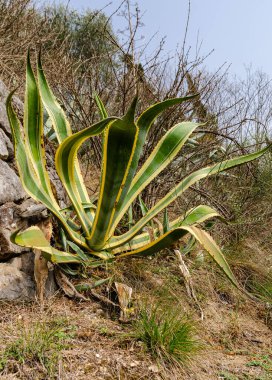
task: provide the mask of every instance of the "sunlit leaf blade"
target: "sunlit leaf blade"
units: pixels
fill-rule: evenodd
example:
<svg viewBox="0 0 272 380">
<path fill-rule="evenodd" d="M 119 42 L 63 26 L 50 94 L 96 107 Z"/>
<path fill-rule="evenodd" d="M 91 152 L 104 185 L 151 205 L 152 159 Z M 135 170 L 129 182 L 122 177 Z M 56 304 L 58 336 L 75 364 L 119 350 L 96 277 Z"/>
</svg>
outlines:
<svg viewBox="0 0 272 380">
<path fill-rule="evenodd" d="M 59 104 L 47 82 L 42 66 L 41 59 L 41 52 L 38 59 L 38 68 L 37 72 L 38 80 L 38 86 L 42 101 L 49 116 L 52 122 L 53 127 L 56 133 L 59 144 L 66 138 L 72 134 L 71 127 L 66 117 L 64 112 Z M 79 164 L 76 157 L 74 164 L 74 169 L 75 173 L 74 175 L 78 190 L 77 191 L 77 195 L 80 199 L 81 202 L 90 202 L 90 200 L 84 183 Z M 93 213 L 91 213 L 91 217 L 93 217 Z"/>
<path fill-rule="evenodd" d="M 128 227 L 131 228 L 131 227 L 134 223 L 133 214 L 133 208 L 131 204 L 128 210 Z"/>
<path fill-rule="evenodd" d="M 187 226 L 194 225 L 198 225 L 212 218 L 220 217 L 217 211 L 210 207 L 205 205 L 200 205 L 190 210 L 183 215 L 170 222 L 168 220 L 168 230 L 163 233 L 165 233 L 183 225 Z M 151 242 L 151 235 L 157 238 L 160 236 L 160 232 L 159 228 L 154 228 L 152 234 L 146 232 L 142 233 L 136 236 L 128 243 L 119 247 L 120 248 L 115 248 L 114 244 L 109 246 L 115 254 L 122 252 L 140 248 L 145 245 Z"/>
<path fill-rule="evenodd" d="M 87 203 L 83 202 L 82 205 L 84 209 L 91 209 L 95 210 L 96 208 L 96 206 L 92 203 Z"/>
<path fill-rule="evenodd" d="M 142 189 L 146 187 L 175 157 L 189 137 L 197 127 L 202 124 L 197 123 L 187 122 L 183 122 L 176 125 L 169 130 L 158 143 L 131 183 L 130 189 L 127 198 L 130 199 L 134 199 L 136 194 L 140 193 Z"/>
<path fill-rule="evenodd" d="M 104 119 L 108 117 L 108 114 L 102 101 L 98 95 L 98 94 L 95 93 L 94 95 L 94 99 L 98 107 L 101 119 Z"/>
<path fill-rule="evenodd" d="M 269 146 L 257 152 L 227 160 L 221 162 L 208 167 L 203 168 L 196 171 L 186 177 L 178 184 L 164 197 L 153 207 L 148 211 L 146 215 L 142 218 L 126 233 L 118 237 L 111 238 L 111 244 L 115 244 L 120 245 L 124 244 L 128 241 L 134 236 L 153 218 L 166 207 L 178 198 L 184 191 L 197 182 L 202 179 L 245 163 L 251 161 L 260 157 L 270 149 L 270 146 Z"/>
<path fill-rule="evenodd" d="M 139 126 L 140 130 L 148 132 L 149 129 L 152 124 L 160 114 L 169 108 L 175 105 L 177 105 L 196 98 L 199 94 L 194 94 L 196 95 L 193 95 L 181 98 L 177 98 L 167 99 L 161 102 L 159 102 L 151 106 L 143 112 L 140 116 L 137 121 L 137 125 Z"/>
<path fill-rule="evenodd" d="M 74 243 L 68 240 L 67 241 L 67 245 L 69 245 L 78 256 L 79 257 L 84 261 L 87 261 L 88 260 L 88 256 L 84 253 L 80 247 L 79 247 Z"/>
<path fill-rule="evenodd" d="M 148 211 L 148 208 L 140 196 L 139 198 L 139 202 L 142 215 L 143 216 L 145 216 Z"/>
<path fill-rule="evenodd" d="M 29 52 L 28 54 L 27 60 L 26 77 L 25 104 L 24 105 L 24 120 L 25 142 L 27 151 L 33 167 L 36 173 L 38 181 L 43 188 L 44 192 L 48 194 L 55 208 L 59 208 L 52 191 L 48 173 L 46 169 L 45 152 L 43 140 L 43 111 L 40 97 L 35 78 L 31 66 Z"/>
<path fill-rule="evenodd" d="M 61 213 L 60 209 L 55 206 L 48 194 L 46 194 L 39 184 L 39 181 L 27 154 L 27 151 L 21 131 L 20 123 L 13 109 L 11 102 L 12 97 L 13 93 L 8 96 L 6 103 L 8 116 L 11 127 L 13 137 L 15 156 L 18 169 L 23 187 L 28 194 L 34 199 L 39 202 L 41 202 L 57 217 L 71 238 L 78 244 L 82 246 L 87 247 L 86 243 L 84 238 L 71 229 L 68 224 L 69 222 Z"/>
<path fill-rule="evenodd" d="M 163 249 L 171 247 L 175 243 L 188 233 L 187 231 L 182 228 L 176 228 L 164 234 L 158 238 L 143 246 L 139 248 L 125 253 L 122 253 L 116 257 L 119 258 L 134 255 L 149 256 L 154 254 L 162 250 Z"/>
<path fill-rule="evenodd" d="M 41 97 L 47 112 L 51 120 L 59 142 L 60 143 L 66 138 L 72 134 L 72 130 L 63 110 L 62 109 L 54 95 L 46 79 L 42 66 L 41 59 L 41 55 L 39 55 L 38 64 L 37 77 L 38 75 L 38 84 Z"/>
<path fill-rule="evenodd" d="M 239 286 L 236 279 L 231 270 L 220 249 L 210 235 L 206 232 L 194 226 L 183 226 L 175 229 L 166 233 L 157 239 L 142 247 L 138 249 L 125 253 L 119 255 L 118 258 L 134 255 L 149 256 L 154 254 L 166 248 L 173 246 L 182 238 L 188 233 L 195 237 L 195 238 L 204 248 L 232 282 L 234 285 Z"/>
<path fill-rule="evenodd" d="M 13 137 L 14 146 L 15 154 L 16 161 L 22 184 L 25 190 L 31 197 L 37 201 L 45 204 L 51 211 L 55 212 L 56 210 L 49 197 L 44 191 L 39 184 L 39 181 L 36 172 L 35 172 L 27 154 L 28 151 L 25 145 L 21 129 L 20 123 L 13 109 L 11 102 L 13 93 L 8 96 L 6 103 L 7 109 L 7 113 L 9 120 Z"/>
<path fill-rule="evenodd" d="M 11 237 L 12 242 L 21 246 L 40 250 L 47 259 L 54 263 L 81 263 L 82 259 L 79 256 L 71 254 L 67 252 L 63 252 L 56 249 L 52 247 L 45 237 L 42 231 L 38 227 L 34 226 L 29 228 L 24 231 L 14 233 Z"/>
<path fill-rule="evenodd" d="M 212 218 L 222 218 L 218 212 L 212 208 L 206 205 L 200 205 L 188 211 L 184 216 L 177 218 L 173 221 L 170 224 L 170 228 L 181 226 L 200 224 Z"/>
<path fill-rule="evenodd" d="M 163 171 L 170 162 L 174 159 L 193 131 L 201 124 L 189 122 L 185 122 L 177 124 L 173 127 L 164 135 L 132 181 L 131 185 L 127 194 L 124 199 L 124 205 L 117 205 L 117 216 L 111 231 L 110 235 L 114 234 L 114 229 L 117 225 L 127 210 L 129 206 L 133 201 L 141 192 L 159 173 Z"/>
<path fill-rule="evenodd" d="M 139 203 L 142 215 L 143 216 L 145 216 L 148 211 L 148 207 L 147 206 L 144 202 L 140 196 L 139 197 Z M 147 225 L 152 226 L 150 227 L 154 227 L 152 221 L 150 221 Z"/>
<path fill-rule="evenodd" d="M 205 231 L 194 226 L 183 226 L 182 228 L 186 229 L 203 247 L 208 253 L 220 268 L 227 276 L 235 286 L 240 287 L 226 260 L 223 254 L 218 246 L 211 236 Z"/>
<path fill-rule="evenodd" d="M 168 99 L 153 105 L 143 112 L 137 120 L 136 124 L 139 129 L 134 151 L 130 166 L 127 175 L 123 190 L 122 190 L 119 201 L 117 207 L 118 212 L 123 211 L 122 216 L 125 212 L 123 206 L 124 200 L 127 195 L 127 190 L 130 186 L 138 167 L 140 157 L 142 153 L 144 145 L 145 144 L 147 135 L 152 124 L 158 117 L 164 111 L 171 107 L 193 99 L 199 95 L 186 96 L 188 97 L 180 98 Z M 115 226 L 119 223 L 116 221 Z M 117 219 L 120 220 L 121 216 Z M 117 212 L 116 215 L 117 218 Z"/>
<path fill-rule="evenodd" d="M 105 128 L 117 118 L 107 118 L 66 138 L 60 145 L 57 150 L 55 160 L 57 172 L 66 190 L 80 221 L 87 237 L 89 235 L 92 227 L 92 222 L 89 218 L 83 206 L 86 202 L 81 203 L 78 191 L 78 184 L 76 174 L 74 170 L 74 163 L 77 156 L 77 152 L 82 143 L 92 136 L 102 133 Z M 90 203 L 90 201 L 86 203 Z"/>
<path fill-rule="evenodd" d="M 101 259 L 106 261 L 110 261 L 116 257 L 113 254 L 113 253 L 106 251 L 97 251 L 99 252 L 94 252 L 95 256 L 99 257 Z"/>
<path fill-rule="evenodd" d="M 134 115 L 136 104 L 136 99 L 122 120 L 117 120 L 109 126 L 105 132 L 103 142 L 104 146 L 103 151 L 103 167 L 99 198 L 91 235 L 89 240 L 89 244 L 92 249 L 97 250 L 101 249 L 105 244 L 108 239 L 108 235 L 110 227 L 116 211 L 116 207 L 125 184 L 126 179 L 135 147 L 135 143 L 137 139 L 138 130 L 134 122 Z"/>
</svg>

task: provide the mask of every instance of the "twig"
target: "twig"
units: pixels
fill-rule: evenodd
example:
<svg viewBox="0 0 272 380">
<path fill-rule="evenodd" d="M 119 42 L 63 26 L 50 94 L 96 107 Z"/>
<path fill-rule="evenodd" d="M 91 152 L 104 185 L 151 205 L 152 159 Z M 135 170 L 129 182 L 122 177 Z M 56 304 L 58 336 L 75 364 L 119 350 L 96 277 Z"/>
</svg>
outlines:
<svg viewBox="0 0 272 380">
<path fill-rule="evenodd" d="M 182 275 L 184 279 L 186 289 L 188 296 L 194 300 L 200 312 L 200 316 L 202 321 L 204 318 L 204 314 L 202 309 L 196 296 L 194 289 L 192 278 L 188 269 L 182 257 L 180 250 L 175 248 L 174 252 L 179 262 L 179 267 L 181 271 Z"/>
</svg>

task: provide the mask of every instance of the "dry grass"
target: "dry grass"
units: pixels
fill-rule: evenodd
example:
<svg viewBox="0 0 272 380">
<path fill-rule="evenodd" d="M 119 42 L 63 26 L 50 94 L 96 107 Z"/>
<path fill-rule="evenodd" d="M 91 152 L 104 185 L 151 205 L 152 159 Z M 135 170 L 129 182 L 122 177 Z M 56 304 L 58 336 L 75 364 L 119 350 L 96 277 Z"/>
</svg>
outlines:
<svg viewBox="0 0 272 380">
<path fill-rule="evenodd" d="M 272 334 L 267 322 L 265 305 L 253 303 L 237 292 L 214 267 L 212 271 L 205 268 L 206 263 L 196 266 L 188 261 L 193 277 L 198 298 L 204 311 L 204 321 L 200 321 L 198 309 L 194 307 L 194 303 L 187 297 L 174 257 L 160 255 L 151 260 L 134 259 L 126 261 L 114 271 L 115 279 L 126 283 L 134 288 L 133 305 L 136 316 L 139 306 L 146 302 L 155 304 L 159 301 L 163 310 L 174 309 L 181 315 L 187 314 L 197 324 L 197 336 L 205 348 L 192 360 L 189 367 L 179 367 L 172 364 L 168 365 L 150 355 L 143 344 L 134 338 L 135 332 L 133 324 L 120 324 L 116 313 L 110 313 L 98 303 L 90 302 L 79 303 L 60 296 L 48 300 L 44 312 L 40 311 L 39 306 L 35 304 L 20 304 L 2 303 L 0 323 L 0 349 L 2 356 L 22 335 L 22 326 L 28 331 L 35 330 L 35 326 L 49 326 L 49 331 L 53 330 L 60 339 L 55 340 L 53 346 L 47 343 L 46 353 L 53 352 L 51 367 L 43 364 L 33 356 L 30 360 L 19 360 L 11 355 L 7 359 L 0 378 L 7 379 L 83 379 L 98 380 L 111 379 L 132 380 L 136 379 L 177 380 L 213 380 L 224 379 L 247 380 L 267 380 L 270 373 L 261 358 L 272 353 Z M 44 332 L 40 338 L 49 340 Z M 256 365 L 249 365 L 253 360 L 257 361 Z"/>
</svg>

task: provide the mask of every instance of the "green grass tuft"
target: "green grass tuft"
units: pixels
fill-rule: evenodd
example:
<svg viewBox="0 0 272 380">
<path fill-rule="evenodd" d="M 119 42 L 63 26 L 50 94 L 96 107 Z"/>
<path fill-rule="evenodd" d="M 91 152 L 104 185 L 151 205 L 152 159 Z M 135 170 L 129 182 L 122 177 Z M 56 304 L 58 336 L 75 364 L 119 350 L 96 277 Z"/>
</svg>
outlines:
<svg viewBox="0 0 272 380">
<path fill-rule="evenodd" d="M 64 325 L 63 321 L 54 321 L 50 322 L 37 322 L 26 326 L 22 325 L 20 329 L 20 337 L 6 345 L 5 349 L 0 353 L 0 373 L 4 371 L 7 366 L 11 367 L 13 362 L 17 366 L 26 366 L 32 368 L 41 368 L 45 376 L 52 378 L 56 372 L 59 361 L 61 358 L 61 352 L 66 346 L 66 341 L 72 337 L 72 332 L 67 330 L 67 326 Z"/>
<path fill-rule="evenodd" d="M 201 347 L 201 343 L 196 337 L 196 330 L 195 323 L 187 317 L 180 317 L 179 312 L 163 312 L 158 306 L 154 306 L 149 309 L 144 307 L 140 312 L 139 317 L 136 323 L 136 337 L 143 342 L 148 350 L 153 356 L 161 359 L 165 362 L 174 362 L 180 364 L 186 363 Z"/>
</svg>

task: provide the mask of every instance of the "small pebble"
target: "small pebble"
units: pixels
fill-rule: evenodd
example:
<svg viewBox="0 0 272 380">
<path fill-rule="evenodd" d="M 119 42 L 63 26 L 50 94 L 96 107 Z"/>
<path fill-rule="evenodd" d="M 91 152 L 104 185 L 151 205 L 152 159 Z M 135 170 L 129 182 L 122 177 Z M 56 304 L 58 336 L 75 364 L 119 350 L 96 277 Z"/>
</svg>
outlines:
<svg viewBox="0 0 272 380">
<path fill-rule="evenodd" d="M 97 309 L 96 312 L 97 315 L 102 316 L 104 315 L 104 311 L 101 309 Z"/>
<path fill-rule="evenodd" d="M 133 367 L 131 368 L 136 367 L 141 363 L 139 361 L 134 361 L 130 363 L 130 367 Z"/>
<path fill-rule="evenodd" d="M 152 365 L 148 367 L 148 371 L 149 370 L 154 373 L 158 373 L 159 372 L 159 368 L 155 365 Z"/>
</svg>

